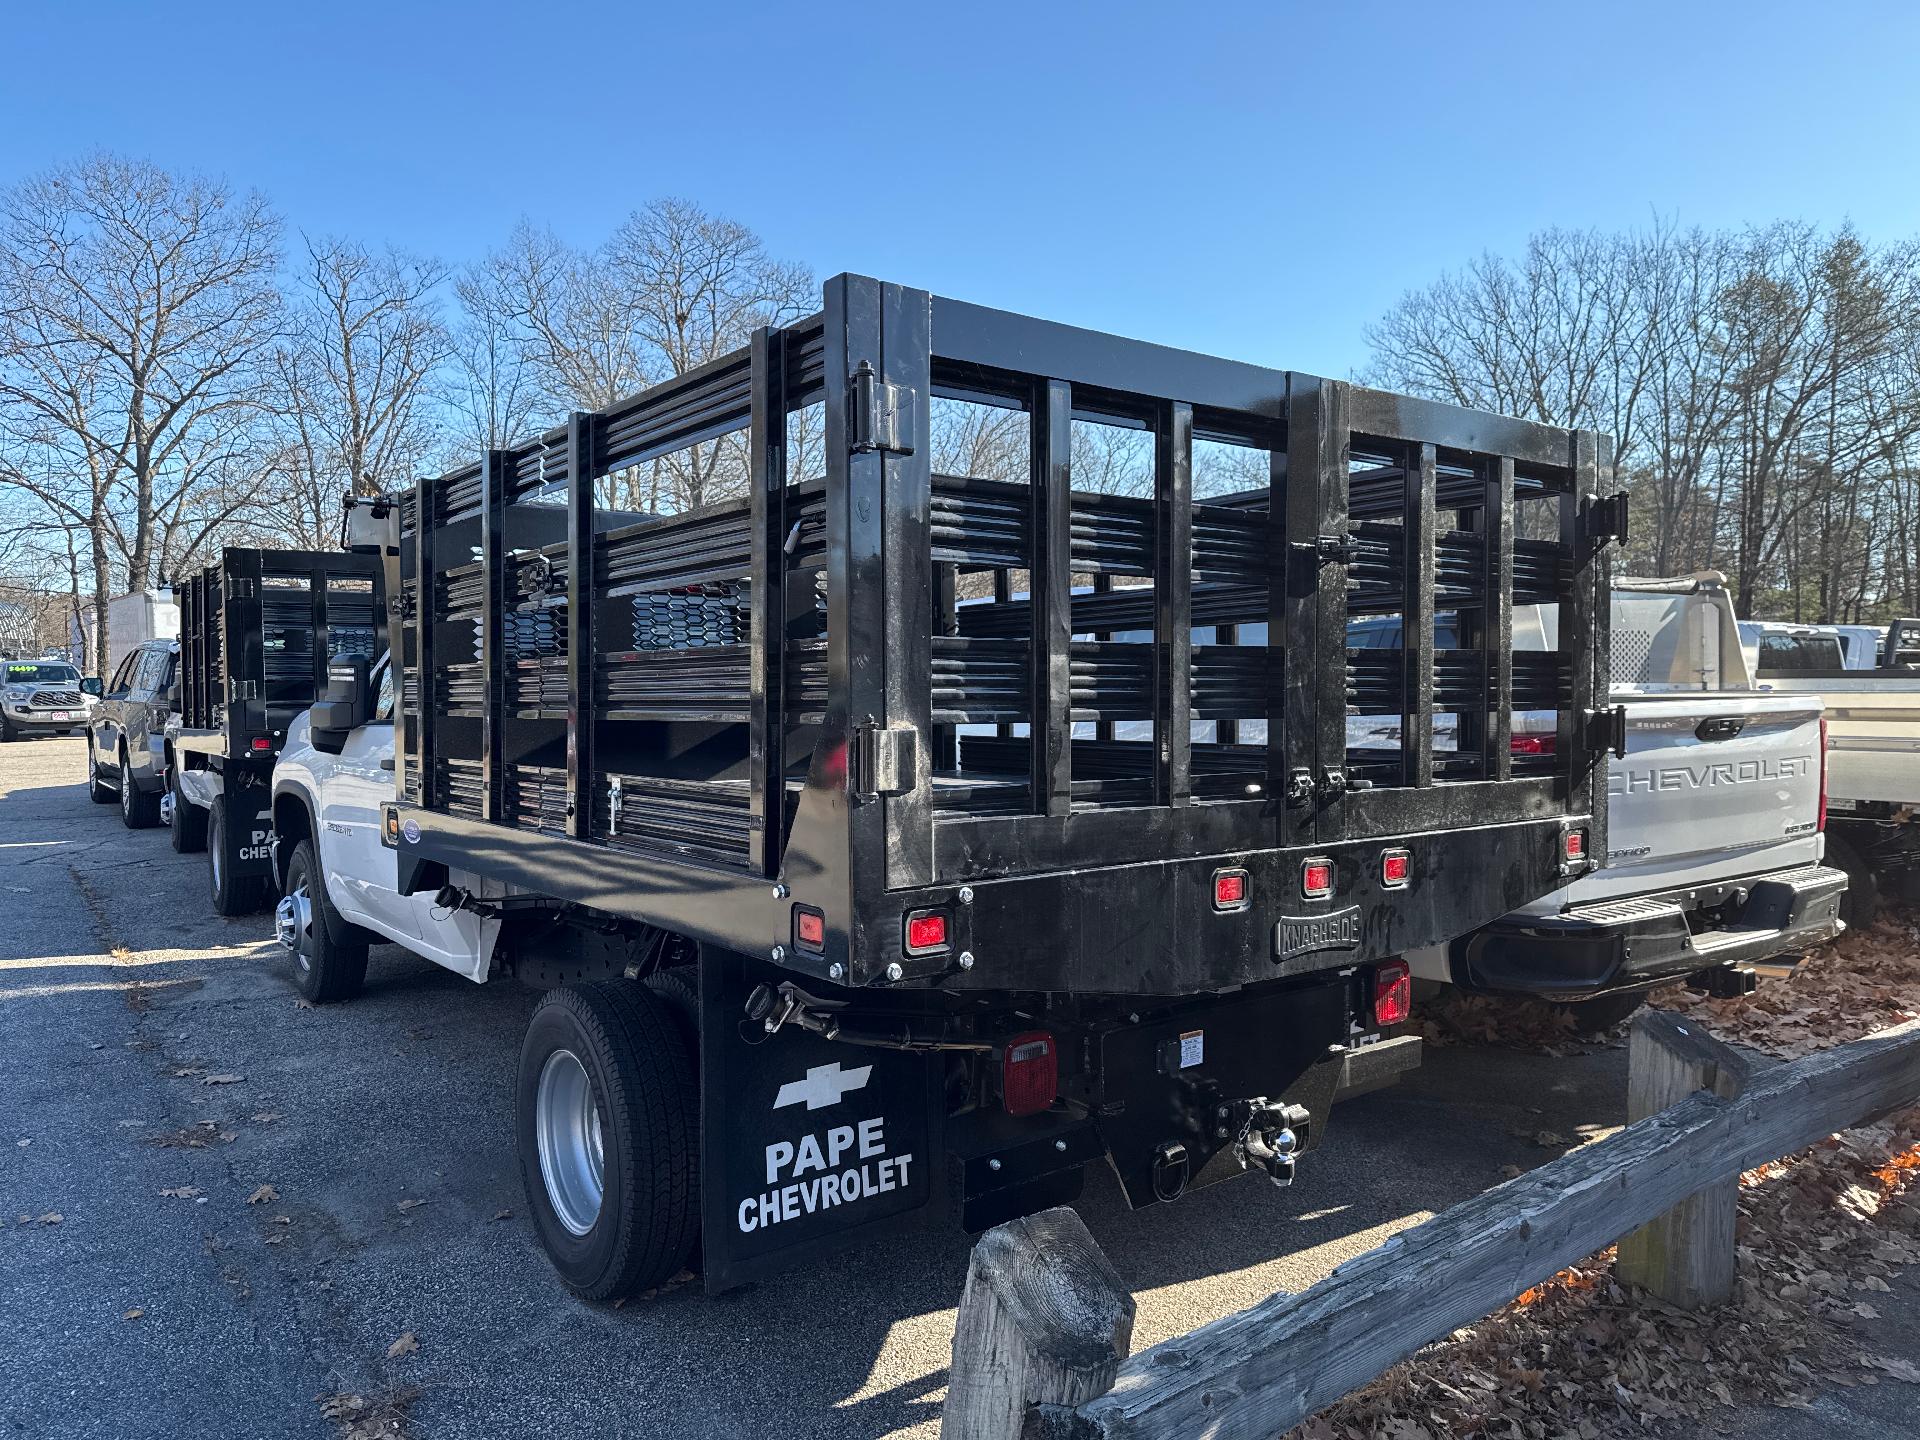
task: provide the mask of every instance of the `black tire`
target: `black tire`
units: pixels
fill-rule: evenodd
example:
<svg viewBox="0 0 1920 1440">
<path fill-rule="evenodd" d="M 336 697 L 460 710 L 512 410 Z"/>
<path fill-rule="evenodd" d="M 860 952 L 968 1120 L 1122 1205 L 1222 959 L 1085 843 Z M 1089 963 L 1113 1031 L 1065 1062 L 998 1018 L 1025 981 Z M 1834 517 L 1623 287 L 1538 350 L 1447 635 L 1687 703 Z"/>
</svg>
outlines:
<svg viewBox="0 0 1920 1440">
<path fill-rule="evenodd" d="M 119 795 L 121 815 L 125 826 L 130 829 L 150 829 L 159 823 L 159 795 L 142 792 L 134 781 L 129 761 L 123 753 L 119 767 Z"/>
<path fill-rule="evenodd" d="M 209 858 L 210 889 L 214 911 L 225 918 L 257 913 L 264 905 L 270 891 L 268 878 L 257 876 L 233 876 L 227 863 L 228 848 L 227 835 L 228 821 L 225 796 L 216 796 L 205 820 L 205 845 Z M 176 801 L 176 817 L 180 802 Z"/>
<path fill-rule="evenodd" d="M 206 850 L 209 825 L 209 813 L 189 801 L 179 787 L 177 772 L 170 766 L 168 772 L 168 786 L 173 799 L 170 841 L 175 853 L 197 853 Z"/>
<path fill-rule="evenodd" d="M 1631 1017 L 1646 1003 L 1648 991 L 1634 991 L 1596 996 L 1586 1000 L 1567 1003 L 1559 1007 L 1573 1018 L 1574 1029 L 1581 1034 L 1596 1035 L 1611 1029 Z"/>
<path fill-rule="evenodd" d="M 296 938 L 291 957 L 292 980 L 300 994 L 315 1004 L 337 1003 L 355 998 L 363 988 L 368 960 L 367 933 L 339 916 L 327 897 L 312 839 L 300 840 L 287 864 L 285 894 L 288 899 L 306 898 L 308 910 L 303 922 L 295 911 Z"/>
<path fill-rule="evenodd" d="M 524 1189 L 543 1245 L 565 1285 L 593 1302 L 617 1300 L 661 1285 L 684 1268 L 697 1238 L 699 1215 L 699 1100 L 696 1067 L 671 1004 L 653 989 L 621 980 L 552 989 L 536 1007 L 523 1043 L 516 1082 L 516 1132 Z M 541 1085 L 551 1062 L 564 1074 L 568 1052 L 585 1072 L 601 1140 L 600 1199 L 589 1224 L 579 1231 L 562 1221 L 544 1172 L 540 1140 Z"/>
<path fill-rule="evenodd" d="M 118 798 L 117 793 L 109 786 L 103 784 L 100 776 L 96 752 L 90 735 L 88 743 L 88 775 L 89 797 L 92 802 L 98 804 L 114 804 Z"/>
<path fill-rule="evenodd" d="M 655 971 L 642 982 L 665 1002 L 679 1025 L 690 1053 L 698 1057 L 699 1005 L 696 966 L 686 965 Z"/>
<path fill-rule="evenodd" d="M 0 743 L 9 743 L 15 738 L 15 733 L 10 722 L 2 712 L 0 712 Z"/>
<path fill-rule="evenodd" d="M 1847 888 L 1841 897 L 1838 910 L 1839 918 L 1851 929 L 1865 929 L 1873 924 L 1880 910 L 1881 896 L 1879 877 L 1854 847 L 1845 840 L 1829 833 L 1826 842 L 1826 862 L 1845 871 L 1848 881 Z"/>
</svg>

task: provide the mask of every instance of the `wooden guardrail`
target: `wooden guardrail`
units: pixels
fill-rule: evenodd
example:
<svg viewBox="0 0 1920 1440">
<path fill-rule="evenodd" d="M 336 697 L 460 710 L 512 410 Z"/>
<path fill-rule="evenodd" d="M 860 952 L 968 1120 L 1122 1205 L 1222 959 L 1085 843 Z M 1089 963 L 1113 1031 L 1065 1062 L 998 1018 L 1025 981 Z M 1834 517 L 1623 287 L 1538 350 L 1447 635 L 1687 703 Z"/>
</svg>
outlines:
<svg viewBox="0 0 1920 1440">
<path fill-rule="evenodd" d="M 973 1254 L 957 1323 L 943 1438 L 971 1440 L 1209 1437 L 1213 1440 L 1272 1440 L 1402 1360 L 1624 1236 L 1618 1263 L 1622 1277 L 1682 1306 L 1711 1304 L 1731 1293 L 1734 1208 L 1739 1174 L 1920 1099 L 1920 1021 L 1754 1074 L 1735 1052 L 1671 1013 L 1646 1012 L 1632 1030 L 1628 1127 L 1412 1226 L 1301 1294 L 1282 1294 L 1129 1357 L 1132 1299 L 1074 1211 L 1060 1208 L 988 1231 Z"/>
</svg>

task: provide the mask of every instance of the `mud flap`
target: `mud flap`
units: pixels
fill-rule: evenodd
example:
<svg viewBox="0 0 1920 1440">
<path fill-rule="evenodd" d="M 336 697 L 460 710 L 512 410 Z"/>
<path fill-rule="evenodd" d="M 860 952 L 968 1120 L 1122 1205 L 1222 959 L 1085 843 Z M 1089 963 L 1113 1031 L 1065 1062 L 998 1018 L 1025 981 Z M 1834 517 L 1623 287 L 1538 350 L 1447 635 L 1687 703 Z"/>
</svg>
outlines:
<svg viewBox="0 0 1920 1440">
<path fill-rule="evenodd" d="M 229 875 L 236 878 L 265 878 L 271 883 L 274 879 L 271 774 L 257 776 L 243 771 L 238 774 L 230 772 L 224 777 L 223 796 L 227 811 L 225 831 L 226 852 L 223 858 Z"/>
<path fill-rule="evenodd" d="M 702 1115 L 702 1228 L 706 1290 L 713 1294 L 821 1256 L 919 1228 L 943 1217 L 941 1057 L 830 1042 L 790 1024 L 771 1037 L 742 1011 L 755 985 L 787 978 L 786 973 L 742 955 L 703 945 L 700 960 L 700 1052 Z"/>
</svg>

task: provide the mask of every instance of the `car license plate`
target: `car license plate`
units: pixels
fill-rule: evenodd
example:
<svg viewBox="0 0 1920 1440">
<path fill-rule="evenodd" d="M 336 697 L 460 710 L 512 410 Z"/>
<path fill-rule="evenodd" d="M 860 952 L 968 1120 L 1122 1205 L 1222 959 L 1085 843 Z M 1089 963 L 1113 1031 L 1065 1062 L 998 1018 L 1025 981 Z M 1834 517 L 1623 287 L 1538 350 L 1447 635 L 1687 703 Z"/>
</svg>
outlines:
<svg viewBox="0 0 1920 1440">
<path fill-rule="evenodd" d="M 70 712 L 64 711 L 52 712 L 51 718 L 56 721 L 69 721 L 75 718 Z"/>
</svg>

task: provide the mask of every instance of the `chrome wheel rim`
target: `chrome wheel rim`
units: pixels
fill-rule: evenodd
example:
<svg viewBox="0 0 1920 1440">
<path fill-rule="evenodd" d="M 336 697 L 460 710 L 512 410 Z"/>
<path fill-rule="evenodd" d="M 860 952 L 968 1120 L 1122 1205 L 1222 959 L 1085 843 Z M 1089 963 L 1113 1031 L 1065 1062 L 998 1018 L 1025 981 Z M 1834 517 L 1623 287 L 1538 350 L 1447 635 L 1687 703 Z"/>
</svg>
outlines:
<svg viewBox="0 0 1920 1440">
<path fill-rule="evenodd" d="M 583 1237 L 592 1229 L 602 1206 L 604 1153 L 601 1124 L 590 1079 L 581 1061 L 572 1051 L 563 1049 L 550 1054 L 542 1068 L 535 1100 L 536 1141 L 544 1187 L 557 1219 L 570 1234 Z"/>
<path fill-rule="evenodd" d="M 313 922 L 312 907 L 304 879 L 279 901 L 275 913 L 276 937 L 294 958 L 297 968 L 303 972 L 311 970 L 310 948 Z"/>
<path fill-rule="evenodd" d="M 123 763 L 120 767 L 119 776 L 120 802 L 123 815 L 130 818 L 132 814 L 132 785 L 130 771 L 127 765 Z"/>
<path fill-rule="evenodd" d="M 223 880 L 223 862 L 224 840 L 223 826 L 216 821 L 211 828 L 210 843 L 208 849 L 210 869 L 213 884 L 216 891 L 221 888 Z"/>
</svg>

